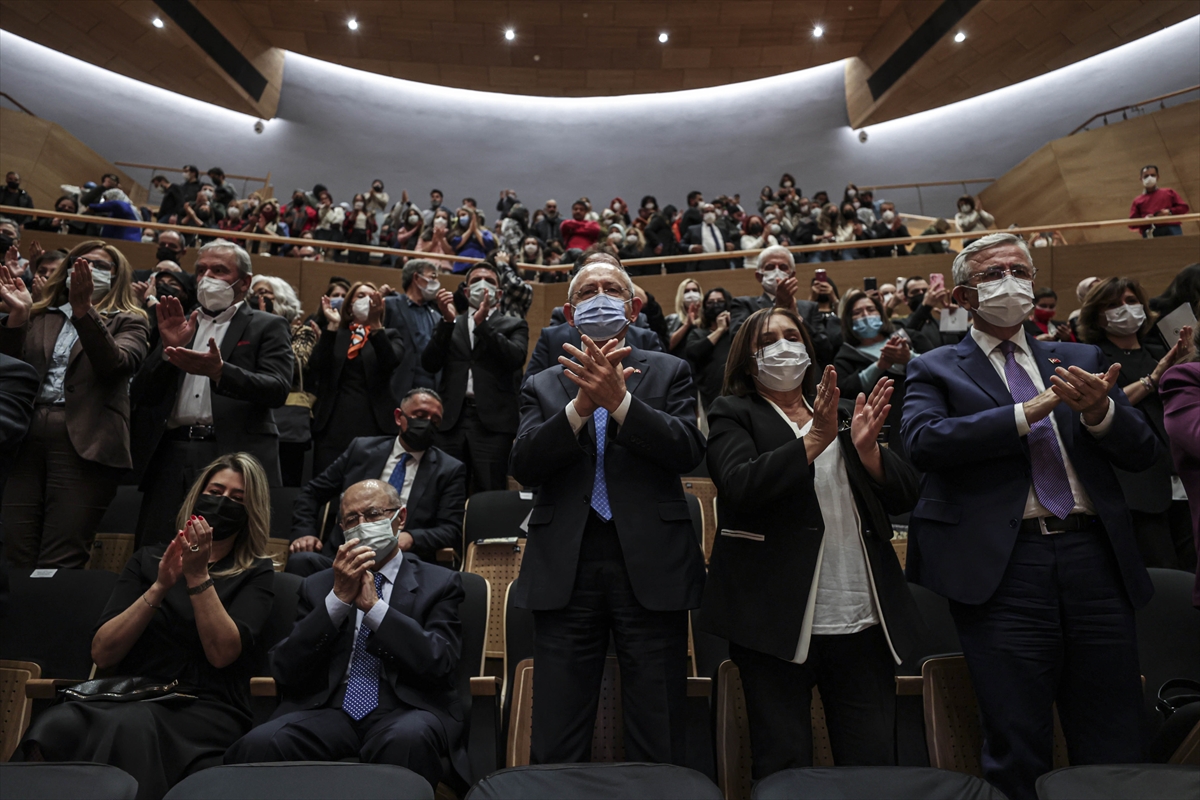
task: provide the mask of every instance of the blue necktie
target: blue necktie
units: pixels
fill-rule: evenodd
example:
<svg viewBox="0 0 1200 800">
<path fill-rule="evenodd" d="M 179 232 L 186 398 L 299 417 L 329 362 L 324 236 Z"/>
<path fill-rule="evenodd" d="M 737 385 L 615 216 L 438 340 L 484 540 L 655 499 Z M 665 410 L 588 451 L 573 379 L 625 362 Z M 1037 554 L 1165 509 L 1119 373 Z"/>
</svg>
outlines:
<svg viewBox="0 0 1200 800">
<path fill-rule="evenodd" d="M 367 652 L 367 644 L 373 633 L 366 623 L 365 618 L 359 628 L 352 655 L 352 659 L 343 702 L 343 708 L 347 714 L 357 721 L 362 719 L 378 706 L 380 661 L 377 657 Z M 377 572 L 374 576 L 375 590 L 381 599 L 384 576 Z"/>
<path fill-rule="evenodd" d="M 406 464 L 410 457 L 408 453 L 406 452 L 401 455 L 388 480 L 389 484 L 395 488 L 397 492 L 402 495 L 406 471 Z"/>
<path fill-rule="evenodd" d="M 593 420 L 595 425 L 596 451 L 596 462 L 594 482 L 591 500 L 591 507 L 599 517 L 606 521 L 611 521 L 613 515 L 610 505 L 605 476 L 605 467 L 604 462 L 607 432 L 607 423 L 609 415 L 606 409 L 600 407 L 593 412 Z"/>
</svg>

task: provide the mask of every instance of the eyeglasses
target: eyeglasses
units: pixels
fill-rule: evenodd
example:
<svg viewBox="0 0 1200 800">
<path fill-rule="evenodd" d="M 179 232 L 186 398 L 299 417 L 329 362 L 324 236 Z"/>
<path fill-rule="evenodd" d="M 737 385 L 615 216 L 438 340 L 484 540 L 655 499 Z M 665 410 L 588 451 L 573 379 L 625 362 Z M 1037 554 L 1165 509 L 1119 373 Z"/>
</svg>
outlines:
<svg viewBox="0 0 1200 800">
<path fill-rule="evenodd" d="M 593 286 L 580 288 L 574 295 L 575 304 L 596 297 L 600 292 L 599 287 Z M 626 298 L 626 289 L 615 287 L 608 287 L 603 289 L 603 293 L 610 297 L 627 302 L 629 298 Z"/>
<path fill-rule="evenodd" d="M 378 521 L 389 517 L 399 510 L 398 508 L 369 508 L 360 513 L 351 513 L 344 516 L 342 520 L 342 530 L 349 530 L 355 527 L 361 523 L 369 523 Z"/>
<path fill-rule="evenodd" d="M 1037 269 L 1019 264 L 1006 266 L 993 266 L 981 271 L 971 273 L 971 278 L 978 278 L 978 284 L 987 283 L 1000 280 L 1007 275 L 1020 280 L 1032 281 L 1036 277 Z"/>
</svg>

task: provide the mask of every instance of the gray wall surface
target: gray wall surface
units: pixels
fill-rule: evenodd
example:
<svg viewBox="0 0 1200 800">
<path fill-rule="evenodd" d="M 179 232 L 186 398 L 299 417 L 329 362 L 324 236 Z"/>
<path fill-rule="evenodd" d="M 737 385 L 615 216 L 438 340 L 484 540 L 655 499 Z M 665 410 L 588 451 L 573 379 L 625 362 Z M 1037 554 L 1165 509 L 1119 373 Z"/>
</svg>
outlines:
<svg viewBox="0 0 1200 800">
<path fill-rule="evenodd" d="M 597 98 L 533 98 L 439 87 L 374 75 L 288 52 L 278 115 L 260 136 L 253 131 L 254 118 L 146 85 L 0 31 L 0 87 L 39 115 L 60 124 L 107 159 L 148 163 L 218 165 L 230 173 L 263 174 L 270 170 L 279 195 L 322 181 L 342 201 L 381 177 L 395 201 L 404 187 L 422 205 L 434 185 L 446 192 L 448 204 L 473 195 L 491 220 L 499 189 L 512 187 L 532 207 L 553 196 L 563 205 L 584 194 L 600 208 L 618 195 L 634 206 L 645 193 L 682 207 L 687 190 L 740 195 L 747 206 L 784 171 L 792 172 L 806 193 L 825 188 L 836 202 L 848 180 L 862 185 L 998 177 L 1048 141 L 1062 136 L 1098 111 L 1200 83 L 1200 16 L 1060 70 L 975 98 L 867 128 L 865 145 L 848 125 L 841 63 L 734 85 L 673 93 Z M 952 214 L 959 187 L 924 192 L 926 214 Z M 892 192 L 904 210 L 917 212 L 915 192 Z M 1131 196 L 1141 186 L 1130 176 Z"/>
</svg>

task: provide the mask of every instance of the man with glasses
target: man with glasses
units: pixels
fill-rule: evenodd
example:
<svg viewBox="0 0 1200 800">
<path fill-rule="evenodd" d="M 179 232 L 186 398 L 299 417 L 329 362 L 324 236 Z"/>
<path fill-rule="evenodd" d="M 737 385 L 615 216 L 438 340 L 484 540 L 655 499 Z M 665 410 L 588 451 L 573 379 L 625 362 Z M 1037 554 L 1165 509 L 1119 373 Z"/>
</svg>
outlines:
<svg viewBox="0 0 1200 800">
<path fill-rule="evenodd" d="M 582 347 L 565 344 L 558 365 L 530 377 L 521 390 L 521 425 L 512 453 L 512 474 L 524 485 L 540 487 L 528 524 L 528 542 L 515 592 L 517 606 L 533 610 L 535 625 L 535 693 L 531 754 L 533 763 L 587 762 L 609 638 L 613 636 L 621 672 L 626 757 L 633 762 L 685 763 L 687 609 L 698 607 L 704 579 L 704 562 L 679 478 L 701 462 L 706 444 L 695 423 L 695 390 L 687 363 L 673 356 L 627 347 L 625 332 L 642 307 L 631 280 L 615 257 L 601 252 L 590 255 L 572 278 L 564 311 L 569 322 L 580 330 Z"/>
<path fill-rule="evenodd" d="M 425 778 L 433 789 L 445 777 L 441 759 L 447 758 L 466 786 L 472 781 L 463 741 L 463 708 L 454 683 L 461 643 L 458 607 L 465 595 L 458 573 L 420 561 L 400 547 L 407 510 L 394 486 L 382 480 L 365 480 L 347 487 L 341 501 L 341 518 L 347 541 L 337 549 L 332 567 L 307 578 L 301 587 L 296 622 L 291 634 L 271 651 L 271 669 L 282 698 L 271 720 L 248 733 L 226 752 L 225 763 L 356 760 L 407 767 Z"/>
<path fill-rule="evenodd" d="M 1056 702 L 1073 764 L 1140 762 L 1139 725 L 1142 697 L 1133 611 L 1147 603 L 1153 591 L 1135 543 L 1129 515 L 1113 468 L 1140 472 L 1155 462 L 1158 439 L 1116 384 L 1120 364 L 1108 365 L 1096 347 L 1028 338 L 1022 325 L 1033 307 L 1034 266 L 1024 241 L 1010 234 L 992 234 L 974 241 L 955 258 L 953 299 L 974 313 L 974 328 L 958 345 L 939 348 L 910 363 L 901 432 L 913 465 L 926 475 L 910 521 L 908 579 L 947 597 L 980 705 L 985 739 L 982 757 L 984 777 L 1014 800 L 1034 800 L 1036 778 L 1052 768 L 1053 706 Z"/>
<path fill-rule="evenodd" d="M 418 386 L 407 393 L 394 414 L 399 436 L 356 437 L 342 455 L 306 485 L 294 504 L 291 551 L 286 571 L 306 577 L 331 566 L 337 549 L 345 542 L 341 531 L 354 526 L 346 519 L 322 541 L 321 510 L 326 503 L 336 500 L 350 485 L 373 477 L 387 482 L 395 488 L 408 511 L 402 530 L 398 533 L 399 547 L 430 563 L 435 561 L 438 549 L 453 548 L 461 557 L 462 543 L 461 531 L 466 495 L 466 467 L 461 461 L 432 445 L 437 426 L 442 422 L 443 408 L 440 396 L 434 390 Z"/>
<path fill-rule="evenodd" d="M 800 298 L 800 284 L 795 272 L 795 261 L 793 253 L 781 244 L 765 248 L 760 254 L 755 276 L 763 291 L 759 296 L 744 296 L 734 298 L 731 310 L 731 326 L 734 333 L 748 317 L 760 309 L 772 307 L 786 308 L 795 312 L 805 324 L 813 341 L 816 362 L 821 365 L 833 364 L 834 349 L 827 334 L 826 327 L 822 321 L 818 303 Z"/>
</svg>

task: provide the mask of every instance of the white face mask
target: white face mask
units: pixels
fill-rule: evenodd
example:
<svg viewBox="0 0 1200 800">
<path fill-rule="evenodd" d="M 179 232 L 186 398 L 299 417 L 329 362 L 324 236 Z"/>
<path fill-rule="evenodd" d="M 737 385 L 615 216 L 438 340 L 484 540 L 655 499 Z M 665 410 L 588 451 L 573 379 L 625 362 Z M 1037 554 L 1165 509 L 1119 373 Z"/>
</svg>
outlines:
<svg viewBox="0 0 1200 800">
<path fill-rule="evenodd" d="M 1046 239 L 1042 238 L 1038 238 L 1033 241 L 1032 245 L 1035 247 L 1046 247 L 1049 243 Z"/>
<path fill-rule="evenodd" d="M 197 298 L 201 306 L 209 312 L 219 313 L 229 308 L 234 302 L 236 296 L 233 288 L 229 283 L 206 274 L 197 284 Z"/>
<path fill-rule="evenodd" d="M 685 291 L 682 298 L 685 305 L 701 302 L 702 297 L 700 291 Z"/>
<path fill-rule="evenodd" d="M 359 323 L 365 322 L 369 316 L 371 299 L 368 295 L 354 300 L 351 306 L 351 312 L 354 320 Z"/>
<path fill-rule="evenodd" d="M 344 537 L 346 541 L 356 538 L 360 539 L 359 545 L 364 545 L 370 547 L 374 550 L 374 558 L 376 568 L 391 554 L 398 544 L 398 540 L 392 529 L 392 522 L 399 513 L 398 509 L 391 517 L 371 522 L 364 522 L 344 532 Z"/>
<path fill-rule="evenodd" d="M 811 362 L 810 358 L 803 343 L 784 340 L 779 340 L 764 348 L 755 355 L 758 371 L 756 378 L 757 382 L 767 389 L 783 392 L 791 391 L 800 385 Z"/>
<path fill-rule="evenodd" d="M 408 216 L 407 221 L 410 226 L 416 226 L 420 220 L 419 215 L 412 214 Z"/>
<path fill-rule="evenodd" d="M 961 214 L 966 215 L 970 214 L 973 210 L 972 207 L 966 204 L 959 204 L 959 210 Z"/>
<path fill-rule="evenodd" d="M 984 320 L 999 327 L 1011 327 L 1019 324 L 1028 317 L 1034 307 L 1033 288 L 1032 281 L 1021 280 L 1006 274 L 1002 279 L 981 284 L 978 288 L 978 307 L 975 312 Z"/>
<path fill-rule="evenodd" d="M 1145 322 L 1146 316 L 1142 304 L 1124 304 L 1105 311 L 1106 329 L 1111 333 L 1121 336 L 1131 335 L 1137 332 Z"/>
<path fill-rule="evenodd" d="M 762 287 L 765 293 L 771 296 L 775 296 L 778 284 L 787 278 L 787 273 L 780 269 L 763 270 L 762 277 Z"/>
<path fill-rule="evenodd" d="M 891 223 L 895 219 L 895 215 L 893 211 L 887 210 L 882 213 L 881 218 L 885 223 Z"/>
<path fill-rule="evenodd" d="M 881 296 L 885 305 L 885 306 L 891 302 L 895 295 L 891 293 L 886 293 Z"/>
<path fill-rule="evenodd" d="M 781 226 L 777 223 L 772 223 L 768 229 L 770 234 L 774 235 L 778 235 L 781 231 Z"/>
<path fill-rule="evenodd" d="M 524 245 L 524 251 L 528 256 L 532 256 L 536 255 L 538 249 L 538 245 L 532 243 Z"/>
<path fill-rule="evenodd" d="M 436 277 L 421 278 L 426 282 L 421 287 L 421 294 L 423 299 L 428 302 L 434 300 L 441 289 L 441 285 L 439 281 Z"/>
<path fill-rule="evenodd" d="M 91 273 L 93 287 L 92 302 L 95 303 L 101 300 L 108 292 L 111 285 L 112 277 L 112 273 L 103 269 L 92 268 Z M 65 285 L 69 292 L 71 282 L 71 278 L 74 268 L 72 267 L 68 272 Z"/>
<path fill-rule="evenodd" d="M 471 285 L 469 291 L 468 299 L 471 307 L 477 309 L 483 304 L 485 296 L 489 301 L 493 307 L 496 301 L 497 287 L 489 281 L 481 280 Z"/>
<path fill-rule="evenodd" d="M 1142 182 L 1145 188 L 1152 189 L 1156 187 L 1157 181 L 1157 177 L 1153 175 L 1147 175 L 1142 178 Z"/>
<path fill-rule="evenodd" d="M 703 215 L 703 221 L 708 224 L 713 224 L 716 220 L 716 214 L 712 212 L 708 212 Z"/>
<path fill-rule="evenodd" d="M 636 235 L 628 235 L 624 238 L 626 243 L 631 246 L 637 245 L 638 239 Z"/>
<path fill-rule="evenodd" d="M 813 219 L 819 218 L 821 214 L 821 209 L 816 207 L 811 209 L 810 214 Z"/>
<path fill-rule="evenodd" d="M 857 195 L 857 189 L 848 189 L 846 193 L 849 198 L 855 198 Z"/>
</svg>

